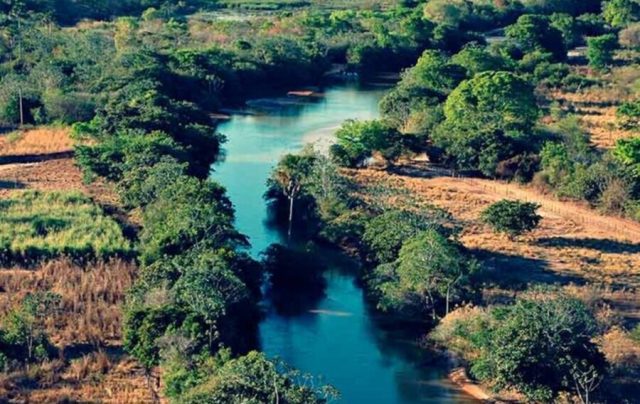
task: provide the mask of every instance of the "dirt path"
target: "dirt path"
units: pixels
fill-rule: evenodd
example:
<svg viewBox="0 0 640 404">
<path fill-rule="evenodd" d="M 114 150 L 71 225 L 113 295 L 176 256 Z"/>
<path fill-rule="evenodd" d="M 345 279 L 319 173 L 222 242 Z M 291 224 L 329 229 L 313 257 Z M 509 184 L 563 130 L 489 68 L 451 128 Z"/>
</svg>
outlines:
<svg viewBox="0 0 640 404">
<path fill-rule="evenodd" d="M 584 231 L 612 239 L 640 243 L 640 223 L 617 217 L 603 215 L 586 205 L 570 201 L 561 201 L 550 195 L 546 195 L 533 188 L 514 183 L 474 178 L 443 176 L 446 172 L 441 169 L 425 166 L 419 167 L 413 166 L 409 168 L 401 168 L 395 171 L 395 174 L 405 177 L 427 180 L 430 186 L 455 188 L 459 192 L 466 192 L 472 195 L 481 195 L 492 200 L 515 199 L 541 204 L 540 212 L 543 217 L 561 217 L 582 226 Z"/>
<path fill-rule="evenodd" d="M 485 301 L 499 301 L 502 297 L 511 295 L 524 285 L 532 283 L 570 285 L 579 293 L 602 297 L 625 319 L 640 322 L 640 224 L 619 218 L 604 216 L 584 205 L 559 201 L 551 195 L 544 195 L 529 187 L 488 180 L 446 176 L 446 171 L 413 164 L 411 166 L 397 167 L 392 172 L 372 169 L 347 171 L 348 175 L 360 186 L 363 197 L 373 198 L 372 202 L 383 206 L 410 207 L 436 206 L 449 212 L 462 228 L 459 238 L 462 243 L 490 268 L 490 278 L 497 286 L 495 291 L 484 291 L 494 296 L 487 296 Z M 538 228 L 516 240 L 495 233 L 480 220 L 481 212 L 491 204 L 502 199 L 519 199 L 541 204 L 540 213 L 543 218 Z"/>
</svg>

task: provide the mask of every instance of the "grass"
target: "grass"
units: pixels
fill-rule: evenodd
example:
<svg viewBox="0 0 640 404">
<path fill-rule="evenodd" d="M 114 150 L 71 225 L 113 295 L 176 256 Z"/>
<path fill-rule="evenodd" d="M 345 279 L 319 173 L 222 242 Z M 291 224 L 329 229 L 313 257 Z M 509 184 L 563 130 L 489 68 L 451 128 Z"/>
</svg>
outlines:
<svg viewBox="0 0 640 404">
<path fill-rule="evenodd" d="M 78 192 L 51 192 L 25 191 L 12 194 L 11 198 L 0 201 L 0 262 L 7 264 L 30 264 L 57 257 L 67 257 L 77 260 L 87 260 L 120 256 L 130 256 L 132 252 L 131 243 L 124 237 L 121 229 L 115 221 L 104 214 L 102 210 L 89 199 Z"/>
<path fill-rule="evenodd" d="M 0 156 L 11 156 L 40 155 L 54 153 L 67 152 L 73 150 L 73 144 L 70 138 L 68 129 L 62 127 L 58 128 L 54 127 L 45 127 L 22 131 L 15 131 L 5 135 L 0 135 Z"/>
</svg>

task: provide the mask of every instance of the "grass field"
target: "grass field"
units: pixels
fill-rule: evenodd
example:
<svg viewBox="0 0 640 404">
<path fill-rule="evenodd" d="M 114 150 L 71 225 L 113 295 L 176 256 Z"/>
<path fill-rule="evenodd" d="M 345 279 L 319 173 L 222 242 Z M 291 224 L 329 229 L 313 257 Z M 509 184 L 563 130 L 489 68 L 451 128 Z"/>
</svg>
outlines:
<svg viewBox="0 0 640 404">
<path fill-rule="evenodd" d="M 16 131 L 6 134 L 0 136 L 0 157 L 7 156 L 41 155 L 45 154 L 69 152 L 73 150 L 73 143 L 69 136 L 69 130 L 65 128 L 45 127 L 41 128 L 22 131 Z"/>
<path fill-rule="evenodd" d="M 46 259 L 65 256 L 75 259 L 86 260 L 119 256 L 127 256 L 133 251 L 130 243 L 123 235 L 121 228 L 113 219 L 106 217 L 101 209 L 80 193 L 74 192 L 52 192 L 24 191 L 13 193 L 11 197 L 0 201 L 0 261 L 6 264 L 17 263 L 30 264 Z"/>
</svg>

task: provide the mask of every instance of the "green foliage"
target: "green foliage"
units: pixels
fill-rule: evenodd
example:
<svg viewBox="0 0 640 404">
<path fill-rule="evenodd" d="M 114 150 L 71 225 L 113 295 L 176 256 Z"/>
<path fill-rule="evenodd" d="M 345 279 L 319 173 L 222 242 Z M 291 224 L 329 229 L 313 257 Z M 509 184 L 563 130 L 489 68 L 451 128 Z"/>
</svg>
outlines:
<svg viewBox="0 0 640 404">
<path fill-rule="evenodd" d="M 140 236 L 140 250 L 142 263 L 149 264 L 164 257 L 178 255 L 195 246 L 205 246 L 216 247 L 244 245 L 245 239 L 237 233 L 233 226 L 234 215 L 231 203 L 225 195 L 225 190 L 220 185 L 208 180 L 202 181 L 192 177 L 185 177 L 163 189 L 158 198 L 148 205 L 144 212 L 143 219 L 144 226 Z"/>
<path fill-rule="evenodd" d="M 615 28 L 623 28 L 633 22 L 637 21 L 640 17 L 640 3 L 636 0 L 608 0 L 603 3 L 603 8 L 602 13 L 605 20 L 608 24 Z"/>
<path fill-rule="evenodd" d="M 223 361 L 207 361 L 203 367 L 198 370 L 201 375 L 199 383 L 174 398 L 176 402 L 193 404 L 200 403 L 231 403 L 236 402 L 257 403 L 280 402 L 290 404 L 318 404 L 325 403 L 339 396 L 333 387 L 319 384 L 309 376 L 301 375 L 299 371 L 293 370 L 280 362 L 274 362 L 267 359 L 264 354 L 253 351 L 244 356 Z"/>
<path fill-rule="evenodd" d="M 632 174 L 638 179 L 640 179 L 640 136 L 627 139 L 621 139 L 616 142 L 616 145 L 613 151 L 613 155 L 620 163 L 629 168 Z"/>
<path fill-rule="evenodd" d="M 396 209 L 383 212 L 366 223 L 362 241 L 368 252 L 369 258 L 372 262 L 383 263 L 387 263 L 395 261 L 404 242 L 421 232 L 433 229 L 446 234 L 447 232 L 445 225 L 448 218 L 444 212 L 435 209 L 431 211 L 415 212 L 404 210 L 394 210 Z"/>
<path fill-rule="evenodd" d="M 89 179 L 98 176 L 114 181 L 121 181 L 124 175 L 154 165 L 167 155 L 179 161 L 186 160 L 185 150 L 167 135 L 161 132 L 155 132 L 147 134 L 137 131 L 128 131 L 115 134 L 106 138 L 101 142 L 94 145 L 80 145 L 76 147 L 76 161 L 84 170 L 85 176 Z"/>
<path fill-rule="evenodd" d="M 499 389 L 513 387 L 524 393 L 530 401 L 551 401 L 561 391 L 577 392 L 584 395 L 585 391 L 591 392 L 606 371 L 606 361 L 592 340 L 597 331 L 595 319 L 582 302 L 570 297 L 540 293 L 532 296 L 519 297 L 513 306 L 497 308 L 492 311 L 493 318 L 486 329 L 468 337 L 480 349 L 480 355 L 472 361 L 472 374 L 482 380 L 489 380 Z M 594 378 L 594 383 L 586 389 L 582 381 Z"/>
<path fill-rule="evenodd" d="M 332 157 L 338 164 L 349 167 L 354 167 L 362 165 L 366 159 L 370 158 L 374 152 L 378 152 L 388 161 L 392 162 L 399 157 L 402 150 L 402 136 L 397 130 L 387 123 L 379 120 L 367 121 L 362 121 L 350 120 L 342 124 L 340 129 L 336 132 L 337 142 L 331 149 L 331 153 Z"/>
<path fill-rule="evenodd" d="M 466 69 L 467 73 L 467 77 L 472 77 L 476 74 L 488 71 L 502 71 L 511 70 L 513 62 L 501 55 L 492 52 L 487 47 L 483 47 L 476 44 L 472 44 L 465 47 L 451 58 L 451 62 Z"/>
<path fill-rule="evenodd" d="M 50 358 L 55 351 L 46 334 L 46 321 L 50 316 L 55 315 L 60 305 L 60 296 L 51 292 L 39 292 L 37 293 L 30 293 L 25 296 L 19 306 L 10 311 L 4 318 L 0 330 L 0 350 L 4 363 L 3 369 L 12 361 L 19 363 L 41 362 Z"/>
<path fill-rule="evenodd" d="M 562 32 L 555 28 L 548 17 L 541 15 L 535 15 L 527 14 L 518 18 L 517 22 L 506 29 L 506 36 L 516 42 L 526 53 L 536 51 L 543 51 L 551 53 L 556 61 L 560 61 L 566 59 L 566 48 L 563 39 Z"/>
<path fill-rule="evenodd" d="M 449 312 L 450 302 L 459 297 L 463 286 L 474 269 L 474 265 L 468 262 L 461 252 L 459 246 L 451 242 L 445 237 L 436 231 L 432 229 L 419 233 L 404 241 L 395 262 L 378 266 L 369 277 L 369 285 L 377 296 L 378 307 L 386 311 L 394 311 L 401 312 L 413 309 L 420 311 L 431 311 L 435 320 L 437 305 L 442 301 L 446 302 L 445 314 Z"/>
<path fill-rule="evenodd" d="M 80 260 L 87 260 L 117 256 L 129 256 L 132 252 L 131 244 L 124 237 L 119 225 L 86 197 L 76 192 L 51 192 L 25 191 L 14 195 L 9 199 L 0 201 L 0 260 L 6 264 L 13 264 L 17 263 L 32 264 L 42 260 L 65 256 Z"/>
<path fill-rule="evenodd" d="M 443 149 L 446 155 L 446 159 L 459 169 L 482 171 L 485 175 L 493 175 L 499 162 L 536 147 L 536 138 L 531 134 L 539 113 L 532 89 L 528 83 L 511 72 L 485 72 L 477 75 L 473 78 L 462 83 L 451 93 L 444 106 L 445 120 L 434 133 L 434 143 Z"/>
<path fill-rule="evenodd" d="M 628 130 L 635 130 L 640 129 L 640 100 L 635 100 L 633 101 L 628 101 L 621 104 L 616 111 L 616 117 L 619 124 L 621 128 Z"/>
<path fill-rule="evenodd" d="M 482 220 L 493 228 L 497 232 L 507 233 L 511 238 L 533 230 L 538 226 L 541 218 L 536 212 L 540 205 L 534 203 L 506 200 L 502 200 L 491 205 L 482 212 Z"/>
<path fill-rule="evenodd" d="M 123 203 L 127 208 L 133 208 L 144 207 L 156 200 L 163 191 L 165 189 L 177 182 L 184 179 L 187 168 L 186 163 L 179 163 L 175 159 L 168 157 L 161 157 L 157 163 L 149 166 L 146 165 L 133 167 L 124 171 L 122 178 L 118 185 L 118 189 Z"/>
<path fill-rule="evenodd" d="M 588 38 L 587 43 L 588 44 L 587 55 L 590 65 L 596 69 L 603 70 L 609 67 L 613 61 L 614 52 L 618 45 L 617 38 L 614 34 L 608 34 L 600 36 Z"/>
</svg>

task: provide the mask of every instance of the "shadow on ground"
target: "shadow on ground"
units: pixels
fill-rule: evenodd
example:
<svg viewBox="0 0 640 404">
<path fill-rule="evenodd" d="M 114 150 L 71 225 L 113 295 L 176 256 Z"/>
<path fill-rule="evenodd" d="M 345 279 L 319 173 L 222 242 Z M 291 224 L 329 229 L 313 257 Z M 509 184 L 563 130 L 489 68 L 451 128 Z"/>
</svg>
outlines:
<svg viewBox="0 0 640 404">
<path fill-rule="evenodd" d="M 14 181 L 0 180 L 0 190 L 5 189 L 23 189 L 26 187 L 25 184 L 19 181 Z"/>
<path fill-rule="evenodd" d="M 548 247 L 573 248 L 583 248 L 595 250 L 605 253 L 640 253 L 640 244 L 619 241 L 607 239 L 585 238 L 553 237 L 541 238 L 537 240 L 537 244 Z"/>
<path fill-rule="evenodd" d="M 482 269 L 478 276 L 480 280 L 488 284 L 497 286 L 507 290 L 522 290 L 532 283 L 551 285 L 584 284 L 584 279 L 576 276 L 550 271 L 547 261 L 539 259 L 528 258 L 519 256 L 506 254 L 482 249 L 474 249 L 470 251 L 474 257 L 479 260 L 482 265 Z"/>
</svg>

